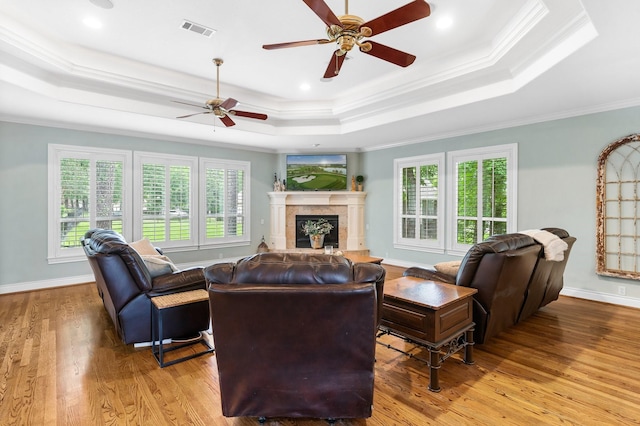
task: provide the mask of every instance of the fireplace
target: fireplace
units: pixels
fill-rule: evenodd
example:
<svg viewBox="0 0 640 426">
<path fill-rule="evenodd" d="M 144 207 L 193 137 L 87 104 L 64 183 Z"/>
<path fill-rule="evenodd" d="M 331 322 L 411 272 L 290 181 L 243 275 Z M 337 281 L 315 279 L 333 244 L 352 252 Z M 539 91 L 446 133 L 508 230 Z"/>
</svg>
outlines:
<svg viewBox="0 0 640 426">
<path fill-rule="evenodd" d="M 324 246 L 329 245 L 335 248 L 339 247 L 339 215 L 295 215 L 296 229 L 296 241 L 295 248 L 311 248 L 309 236 L 304 234 L 303 225 L 309 220 L 316 221 L 322 218 L 327 220 L 333 227 L 329 234 L 326 234 L 324 238 Z"/>
<path fill-rule="evenodd" d="M 300 215 L 312 215 L 317 217 L 338 216 L 339 222 L 337 228 L 338 236 L 334 245 L 339 244 L 339 249 L 343 251 L 365 251 L 364 231 L 365 227 L 364 218 L 364 206 L 367 192 L 351 191 L 279 191 L 268 193 L 270 200 L 270 235 L 269 242 L 270 250 L 280 251 L 287 250 L 297 250 L 304 251 L 313 249 L 296 247 L 296 217 Z M 308 236 L 305 236 L 307 243 L 309 248 Z"/>
</svg>

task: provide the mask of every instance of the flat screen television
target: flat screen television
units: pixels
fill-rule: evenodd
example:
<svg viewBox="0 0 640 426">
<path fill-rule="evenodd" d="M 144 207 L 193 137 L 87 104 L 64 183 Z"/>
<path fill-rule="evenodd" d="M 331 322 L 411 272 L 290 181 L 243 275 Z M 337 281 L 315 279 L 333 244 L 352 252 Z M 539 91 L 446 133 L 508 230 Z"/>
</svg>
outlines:
<svg viewBox="0 0 640 426">
<path fill-rule="evenodd" d="M 347 190 L 347 158 L 346 154 L 315 154 L 313 155 L 287 155 L 287 170 L 286 189 L 292 191 L 316 191 Z"/>
</svg>

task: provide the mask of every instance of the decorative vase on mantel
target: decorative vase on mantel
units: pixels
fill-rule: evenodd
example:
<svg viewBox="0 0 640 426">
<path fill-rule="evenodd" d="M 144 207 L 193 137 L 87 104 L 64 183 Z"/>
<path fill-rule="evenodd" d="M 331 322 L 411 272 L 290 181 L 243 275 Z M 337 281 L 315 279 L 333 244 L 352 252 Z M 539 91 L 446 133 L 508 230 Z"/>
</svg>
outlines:
<svg viewBox="0 0 640 426">
<path fill-rule="evenodd" d="M 310 242 L 311 248 L 316 249 L 322 248 L 324 243 L 324 239 L 325 235 L 323 234 L 317 234 L 313 235 L 309 235 Z"/>
</svg>

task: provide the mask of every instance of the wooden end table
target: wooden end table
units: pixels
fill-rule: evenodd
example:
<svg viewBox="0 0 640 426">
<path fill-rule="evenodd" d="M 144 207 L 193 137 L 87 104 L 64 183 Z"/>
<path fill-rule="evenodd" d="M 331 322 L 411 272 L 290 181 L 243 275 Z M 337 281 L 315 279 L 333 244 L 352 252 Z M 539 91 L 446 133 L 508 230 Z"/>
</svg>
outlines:
<svg viewBox="0 0 640 426">
<path fill-rule="evenodd" d="M 163 314 L 167 311 L 173 309 L 189 309 L 189 305 L 199 303 L 208 305 L 209 301 L 208 292 L 202 289 L 151 297 L 152 307 L 152 330 L 151 334 L 152 342 L 152 352 L 161 368 L 171 365 L 209 353 L 214 352 L 214 349 L 202 334 L 200 338 L 181 344 L 165 348 L 163 340 L 165 337 L 163 331 Z M 169 361 L 165 361 L 165 353 L 190 346 L 190 345 L 201 344 L 205 347 L 202 351 L 176 359 Z"/>
<path fill-rule="evenodd" d="M 478 293 L 476 289 L 430 281 L 413 277 L 402 277 L 385 282 L 383 307 L 380 336 L 386 334 L 396 335 L 410 342 L 426 347 L 429 351 L 429 360 L 423 360 L 430 368 L 429 391 L 440 392 L 438 372 L 443 361 L 464 348 L 463 360 L 465 364 L 473 364 L 473 333 L 475 324 L 473 322 L 473 294 Z M 409 355 L 405 352 L 390 345 L 379 342 L 380 344 Z M 447 346 L 448 350 L 443 353 L 440 348 Z"/>
</svg>

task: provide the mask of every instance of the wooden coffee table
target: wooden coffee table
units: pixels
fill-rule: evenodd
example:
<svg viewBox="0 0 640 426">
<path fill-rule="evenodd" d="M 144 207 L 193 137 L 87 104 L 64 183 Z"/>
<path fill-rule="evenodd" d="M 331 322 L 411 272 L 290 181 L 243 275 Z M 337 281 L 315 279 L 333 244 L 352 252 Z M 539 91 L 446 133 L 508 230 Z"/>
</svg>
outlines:
<svg viewBox="0 0 640 426">
<path fill-rule="evenodd" d="M 476 289 L 430 281 L 413 277 L 402 277 L 384 283 L 384 297 L 380 336 L 386 334 L 396 335 L 410 342 L 425 346 L 429 351 L 429 360 L 424 360 L 430 368 L 429 390 L 436 392 L 440 391 L 438 372 L 443 361 L 464 348 L 463 362 L 467 364 L 473 364 L 473 333 L 475 324 L 473 322 L 473 294 L 478 293 Z M 406 352 L 383 343 L 378 343 L 406 354 Z M 449 348 L 446 352 L 441 351 L 443 347 Z"/>
</svg>

